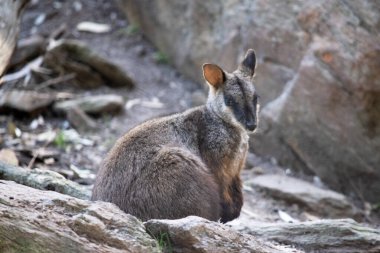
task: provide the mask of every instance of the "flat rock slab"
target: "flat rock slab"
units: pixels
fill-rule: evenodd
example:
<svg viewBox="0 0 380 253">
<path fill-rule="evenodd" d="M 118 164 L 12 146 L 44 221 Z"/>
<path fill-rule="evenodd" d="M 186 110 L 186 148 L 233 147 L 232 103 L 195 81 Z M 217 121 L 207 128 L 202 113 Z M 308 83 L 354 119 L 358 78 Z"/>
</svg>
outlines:
<svg viewBox="0 0 380 253">
<path fill-rule="evenodd" d="M 217 253 L 242 252 L 269 253 L 284 252 L 303 252 L 292 248 L 283 246 L 260 240 L 255 237 L 240 233 L 220 223 L 212 222 L 202 218 L 194 216 L 190 216 L 185 218 L 176 220 L 150 220 L 144 223 L 148 232 L 154 237 L 164 242 L 166 246 L 166 250 L 170 252 L 213 252 Z"/>
<path fill-rule="evenodd" d="M 88 189 L 83 187 L 76 183 L 63 177 L 63 176 L 56 172 L 48 170 L 34 169 L 27 169 L 11 165 L 0 161 L 0 179 L 11 180 L 24 185 L 43 190 L 51 190 L 72 196 L 82 199 L 90 199 L 91 193 Z"/>
<path fill-rule="evenodd" d="M 357 212 L 344 195 L 338 193 L 330 190 L 325 190 L 317 187 L 305 181 L 282 175 L 262 175 L 246 182 L 246 184 L 251 185 L 264 191 L 270 196 L 290 202 L 297 203 L 308 208 L 311 211 L 324 217 L 337 218 L 343 218 L 356 216 Z"/>
<path fill-rule="evenodd" d="M 92 202 L 78 199 L 51 191 L 43 191 L 20 185 L 10 181 L 0 180 L 0 252 L 8 253 L 13 252 L 49 252 L 53 253 L 68 252 L 148 252 L 160 252 L 157 242 L 146 233 L 143 224 L 136 218 L 123 212 L 113 204 L 102 202 Z"/>
<path fill-rule="evenodd" d="M 33 91 L 21 90 L 9 90 L 11 91 L 0 92 L 0 109 L 10 109 L 17 110 L 22 112 L 31 113 L 45 108 L 52 104 L 56 98 L 56 95 L 51 93 L 42 93 Z"/>
<path fill-rule="evenodd" d="M 75 108 L 78 108 L 84 112 L 90 114 L 95 115 L 99 115 L 105 113 L 109 113 L 114 114 L 121 111 L 124 105 L 124 100 L 122 96 L 111 94 L 106 95 L 98 95 L 90 96 L 74 99 L 59 102 L 55 102 L 54 109 L 59 112 L 67 112 L 71 110 L 75 110 Z"/>
<path fill-rule="evenodd" d="M 371 253 L 380 252 L 380 230 L 368 227 L 358 223 L 350 219 L 339 219 L 335 220 L 322 220 L 309 222 L 289 223 L 278 223 L 246 222 L 235 228 L 242 232 L 248 233 L 263 239 L 296 246 L 302 249 L 306 252 L 340 253 L 355 253 L 360 252 Z"/>
</svg>

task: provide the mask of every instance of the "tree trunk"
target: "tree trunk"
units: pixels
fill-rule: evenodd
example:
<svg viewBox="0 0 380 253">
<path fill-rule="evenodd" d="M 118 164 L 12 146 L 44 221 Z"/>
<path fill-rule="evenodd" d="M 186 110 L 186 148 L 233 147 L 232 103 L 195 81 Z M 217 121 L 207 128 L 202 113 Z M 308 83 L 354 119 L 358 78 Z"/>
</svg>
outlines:
<svg viewBox="0 0 380 253">
<path fill-rule="evenodd" d="M 29 0 L 5 0 L 0 2 L 0 63 L 0 76 L 2 76 L 6 69 L 16 45 L 18 32 L 19 31 L 20 15 L 22 10 L 26 5 Z"/>
</svg>

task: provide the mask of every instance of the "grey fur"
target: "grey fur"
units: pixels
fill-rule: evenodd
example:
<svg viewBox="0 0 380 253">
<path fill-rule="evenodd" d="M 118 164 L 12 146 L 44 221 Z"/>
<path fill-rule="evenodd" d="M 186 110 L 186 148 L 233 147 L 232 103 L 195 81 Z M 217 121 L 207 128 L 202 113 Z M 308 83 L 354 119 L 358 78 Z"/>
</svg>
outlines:
<svg viewBox="0 0 380 253">
<path fill-rule="evenodd" d="M 207 104 L 173 115 L 148 121 L 134 128 L 118 140 L 105 159 L 97 176 L 93 191 L 92 199 L 113 202 L 123 210 L 143 220 L 155 218 L 160 219 L 173 219 L 185 217 L 189 215 L 195 215 L 216 221 L 226 222 L 239 216 L 243 200 L 241 188 L 240 172 L 244 164 L 248 148 L 248 133 L 245 119 L 237 119 L 234 110 L 224 103 L 227 95 L 243 108 L 245 118 L 255 119 L 254 125 L 257 125 L 257 117 L 258 105 L 253 103 L 256 94 L 250 77 L 243 73 L 239 69 L 232 73 L 223 72 L 223 83 L 217 86 L 210 85 L 210 91 Z"/>
</svg>

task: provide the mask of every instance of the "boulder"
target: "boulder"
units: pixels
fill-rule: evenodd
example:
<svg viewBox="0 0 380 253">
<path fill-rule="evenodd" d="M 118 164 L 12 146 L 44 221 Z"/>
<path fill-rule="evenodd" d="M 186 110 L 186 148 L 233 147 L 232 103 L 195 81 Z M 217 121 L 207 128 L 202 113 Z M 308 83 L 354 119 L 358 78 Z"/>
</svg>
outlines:
<svg viewBox="0 0 380 253">
<path fill-rule="evenodd" d="M 92 202 L 78 199 L 52 191 L 43 191 L 16 184 L 10 181 L 0 180 L 0 251 L 5 253 L 18 252 L 47 252 L 51 253 L 70 252 L 129 252 L 133 253 L 148 252 L 161 252 L 156 241 L 147 234 L 141 221 L 134 217 L 123 212 L 113 204 L 102 202 Z"/>
<path fill-rule="evenodd" d="M 264 191 L 269 195 L 282 200 L 292 203 L 296 203 L 307 208 L 309 210 L 324 217 L 335 218 L 340 218 L 353 217 L 358 214 L 354 208 L 346 198 L 344 195 L 333 191 L 319 188 L 305 181 L 283 175 L 260 175 L 244 183 Z"/>
<path fill-rule="evenodd" d="M 99 55 L 84 43 L 77 40 L 69 40 L 64 39 L 56 41 L 51 41 L 44 58 L 43 66 L 50 68 L 56 72 L 56 73 L 61 75 L 65 73 L 75 73 L 75 81 L 80 87 L 87 88 L 96 88 L 104 84 L 113 87 L 125 87 L 130 88 L 134 87 L 134 81 L 127 75 L 123 69 L 110 61 Z"/>
<path fill-rule="evenodd" d="M 303 252 L 289 247 L 283 246 L 264 241 L 248 235 L 240 233 L 220 223 L 212 222 L 202 218 L 194 216 L 190 216 L 185 218 L 176 220 L 150 220 L 144 223 L 146 227 L 146 229 L 153 237 L 158 238 L 169 252 L 219 252 L 217 253 L 240 252 L 268 253 L 283 252 L 294 252 L 292 253 Z"/>
<path fill-rule="evenodd" d="M 368 227 L 358 223 L 350 219 L 346 219 L 330 220 L 329 219 L 316 221 L 293 223 L 267 223 L 263 222 L 247 221 L 243 224 L 233 226 L 241 232 L 247 233 L 268 240 L 295 246 L 308 252 L 339 253 L 353 253 L 362 252 L 371 253 L 380 252 L 380 230 Z"/>
<path fill-rule="evenodd" d="M 0 251 L 5 253 L 16 252 L 160 252 L 251 252 L 259 253 L 290 252 L 323 252 L 332 253 L 343 252 L 347 253 L 360 252 L 380 252 L 380 231 L 355 222 L 349 219 L 341 220 L 322 220 L 311 222 L 281 223 L 268 223 L 245 220 L 243 224 L 234 224 L 233 227 L 201 218 L 192 216 L 177 220 L 150 220 L 143 223 L 136 218 L 123 212 L 113 204 L 98 201 L 94 202 L 80 199 L 52 191 L 40 190 L 21 185 L 11 181 L 0 180 Z M 295 245 L 296 248 L 284 245 Z"/>
<path fill-rule="evenodd" d="M 131 23 L 139 26 L 146 35 L 170 60 L 179 70 L 196 80 L 203 82 L 201 74 L 201 65 L 205 62 L 215 62 L 230 71 L 241 59 L 247 48 L 255 48 L 258 58 L 257 77 L 255 83 L 258 92 L 262 98 L 262 110 L 260 131 L 251 140 L 251 149 L 258 154 L 275 156 L 284 165 L 291 167 L 296 170 L 318 175 L 326 183 L 335 190 L 362 197 L 371 201 L 377 201 L 380 193 L 380 171 L 378 167 L 380 160 L 378 153 L 380 146 L 380 66 L 380 50 L 378 44 L 380 40 L 380 2 L 368 0 L 358 1 L 301 0 L 293 1 L 260 0 L 254 1 L 190 1 L 160 0 L 152 2 L 147 0 L 119 0 Z"/>
</svg>

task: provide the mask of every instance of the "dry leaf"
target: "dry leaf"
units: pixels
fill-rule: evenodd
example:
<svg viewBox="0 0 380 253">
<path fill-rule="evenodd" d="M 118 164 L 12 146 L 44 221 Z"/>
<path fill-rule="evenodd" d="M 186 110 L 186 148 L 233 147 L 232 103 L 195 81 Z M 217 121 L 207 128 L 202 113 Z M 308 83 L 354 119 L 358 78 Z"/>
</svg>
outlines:
<svg viewBox="0 0 380 253">
<path fill-rule="evenodd" d="M 2 161 L 9 164 L 16 166 L 20 165 L 19 164 L 19 162 L 14 151 L 10 149 L 3 149 L 1 150 L 0 151 L 0 161 Z"/>
</svg>

